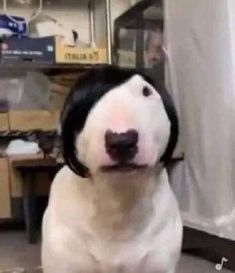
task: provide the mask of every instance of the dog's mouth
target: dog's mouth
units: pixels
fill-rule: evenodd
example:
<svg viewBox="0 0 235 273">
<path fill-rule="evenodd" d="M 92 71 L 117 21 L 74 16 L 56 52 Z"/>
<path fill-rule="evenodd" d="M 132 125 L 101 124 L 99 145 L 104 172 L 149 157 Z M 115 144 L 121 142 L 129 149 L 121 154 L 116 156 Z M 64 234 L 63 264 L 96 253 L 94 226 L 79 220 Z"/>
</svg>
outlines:
<svg viewBox="0 0 235 273">
<path fill-rule="evenodd" d="M 119 164 L 103 166 L 101 167 L 102 171 L 107 172 L 130 172 L 135 171 L 142 170 L 148 167 L 147 166 L 146 164 L 139 165 L 134 163 L 119 163 Z"/>
</svg>

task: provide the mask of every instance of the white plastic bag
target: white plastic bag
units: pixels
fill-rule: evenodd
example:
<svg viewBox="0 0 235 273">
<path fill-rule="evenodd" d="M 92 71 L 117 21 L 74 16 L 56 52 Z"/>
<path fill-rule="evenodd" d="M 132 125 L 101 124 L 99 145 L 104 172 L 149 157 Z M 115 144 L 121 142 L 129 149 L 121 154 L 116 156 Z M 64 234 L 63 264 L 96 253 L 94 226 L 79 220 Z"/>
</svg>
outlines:
<svg viewBox="0 0 235 273">
<path fill-rule="evenodd" d="M 40 149 L 37 143 L 33 142 L 24 141 L 20 139 L 18 140 L 14 140 L 10 142 L 6 150 L 6 154 L 9 155 L 31 155 L 39 153 Z"/>
</svg>

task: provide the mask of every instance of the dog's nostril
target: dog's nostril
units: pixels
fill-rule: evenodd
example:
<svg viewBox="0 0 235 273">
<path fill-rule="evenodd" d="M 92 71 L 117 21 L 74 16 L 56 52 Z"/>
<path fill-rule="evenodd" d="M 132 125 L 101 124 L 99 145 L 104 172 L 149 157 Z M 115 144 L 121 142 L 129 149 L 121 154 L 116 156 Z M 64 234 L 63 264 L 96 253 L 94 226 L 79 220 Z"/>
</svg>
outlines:
<svg viewBox="0 0 235 273">
<path fill-rule="evenodd" d="M 138 142 L 138 133 L 136 130 L 132 129 L 124 133 L 116 133 L 109 130 L 106 132 L 105 136 L 105 140 L 106 150 L 113 160 L 118 161 L 128 160 L 133 159 L 136 154 L 138 150 L 137 144 Z"/>
</svg>

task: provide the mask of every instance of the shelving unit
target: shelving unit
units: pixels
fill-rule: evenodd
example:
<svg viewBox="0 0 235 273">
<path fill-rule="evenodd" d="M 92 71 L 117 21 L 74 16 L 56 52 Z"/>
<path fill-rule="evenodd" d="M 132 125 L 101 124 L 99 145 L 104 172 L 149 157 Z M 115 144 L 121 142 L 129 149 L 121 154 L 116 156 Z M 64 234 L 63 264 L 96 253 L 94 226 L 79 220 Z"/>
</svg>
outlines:
<svg viewBox="0 0 235 273">
<path fill-rule="evenodd" d="M 65 18 L 70 17 L 62 12 L 67 2 L 71 5 L 70 9 L 68 13 L 76 17 L 74 11 L 76 7 L 86 7 L 88 14 L 84 16 L 80 10 L 79 14 L 82 20 L 86 20 L 84 22 L 84 27 L 89 23 L 89 28 L 87 32 L 86 36 L 89 36 L 91 46 L 94 46 L 94 42 L 97 38 L 97 24 L 98 20 L 106 21 L 106 27 L 101 29 L 108 35 L 103 34 L 98 36 L 107 36 L 106 42 L 107 56 L 107 62 L 100 64 L 93 63 L 89 64 L 79 63 L 42 63 L 26 61 L 19 62 L 15 62 L 1 61 L 1 52 L 0 55 L 0 76 L 4 76 L 9 75 L 12 73 L 26 73 L 30 71 L 34 71 L 41 72 L 50 76 L 53 75 L 65 73 L 79 73 L 93 68 L 97 68 L 102 67 L 106 65 L 111 64 L 112 48 L 111 41 L 112 41 L 111 24 L 111 11 L 110 0 L 84 0 L 79 2 L 79 3 L 75 0 L 70 0 L 66 2 L 60 0 L 55 2 L 53 1 L 44 1 L 45 5 L 45 12 L 50 14 L 51 11 L 54 11 L 54 6 L 58 7 L 58 11 L 56 11 L 56 15 Z M 15 10 L 20 7 L 19 3 L 13 1 L 9 1 L 9 10 Z M 5 136 L 11 136 L 10 130 L 7 135 L 5 131 L 4 133 Z M 83 27 L 78 26 L 84 33 Z M 101 19 L 101 14 L 105 15 Z M 80 24 L 84 21 L 80 21 Z"/>
<path fill-rule="evenodd" d="M 26 139 L 31 138 L 36 136 L 39 132 L 45 134 L 47 136 L 52 136 L 56 137 L 57 133 L 56 130 L 47 131 L 33 130 L 31 131 L 0 131 L 0 137 L 4 140 L 11 140 L 19 138 Z"/>
<path fill-rule="evenodd" d="M 21 75 L 31 71 L 40 72 L 47 75 L 51 79 L 61 74 L 71 74 L 82 73 L 89 69 L 102 67 L 111 63 L 112 50 L 111 15 L 111 9 L 110 0 L 62 0 L 50 1 L 44 0 L 45 6 L 45 13 L 51 15 L 57 19 L 57 17 L 63 22 L 67 23 L 66 20 L 71 20 L 68 25 L 72 29 L 77 26 L 79 37 L 83 41 L 87 43 L 90 41 L 93 47 L 92 41 L 101 40 L 97 45 L 98 48 L 106 48 L 107 56 L 107 60 L 102 64 L 90 63 L 92 64 L 76 63 L 43 63 L 26 61 L 18 62 L 0 62 L 0 77 L 9 77 L 9 75 Z M 2 195 L 0 195 L 5 197 L 0 199 L 0 219 L 18 219 L 17 211 L 20 211 L 20 205 L 22 198 L 22 180 L 7 157 L 0 157 L 0 169 L 4 169 L 6 176 L 1 182 Z M 7 112 L 6 126 L 0 127 L 0 142 L 5 144 L 12 140 L 18 139 L 29 140 L 34 140 L 42 138 L 51 138 L 55 139 L 57 150 L 57 130 L 51 130 L 43 129 L 27 130 L 23 129 L 15 130 L 10 126 L 9 117 L 10 112 Z M 13 1 L 9 1 L 9 11 L 16 12 L 20 5 Z M 44 194 L 47 192 L 46 185 L 38 188 Z M 42 184 L 49 184 L 48 177 L 44 177 Z M 68 12 L 63 10 L 71 3 Z M 42 113 L 42 117 L 47 123 L 47 118 Z M 1 11 L 1 0 L 0 1 L 0 13 Z M 103 34 L 97 33 L 101 30 Z M 75 11 L 78 6 L 78 12 Z M 24 15 L 24 9 L 21 10 Z M 84 8 L 84 12 L 80 9 Z M 2 114 L 0 108 L 0 116 Z M 0 153 L 2 152 L 0 147 Z M 35 4 L 36 2 L 31 1 Z"/>
<path fill-rule="evenodd" d="M 111 13 L 111 9 L 110 0 L 86 0 L 78 1 L 74 0 L 64 1 L 59 0 L 57 1 L 51 1 L 43 0 L 43 13 L 45 5 L 45 14 L 51 14 L 55 13 L 55 19 L 57 15 L 58 16 L 65 20 L 65 24 L 76 30 L 79 29 L 79 38 L 80 40 L 80 35 L 87 43 L 89 35 L 89 42 L 92 49 L 97 45 L 97 40 L 100 44 L 100 39 L 105 40 L 105 47 L 107 50 L 107 60 L 104 64 L 111 64 L 112 48 L 112 30 Z M 9 1 L 9 9 L 16 11 L 14 6 L 18 8 L 23 5 L 18 2 L 14 1 Z M 67 5 L 72 5 L 68 11 L 62 12 Z M 81 9 L 85 8 L 87 9 L 87 15 L 82 14 Z M 70 13 L 74 18 L 73 23 L 66 22 L 66 20 L 71 20 Z M 80 21 L 77 26 L 75 23 L 77 19 L 78 17 Z M 74 11 L 78 8 L 79 13 L 77 15 Z M 103 34 L 96 33 L 101 30 Z M 1 12 L 1 0 L 0 1 L 0 14 Z M 86 35 L 83 34 L 86 33 Z"/>
</svg>

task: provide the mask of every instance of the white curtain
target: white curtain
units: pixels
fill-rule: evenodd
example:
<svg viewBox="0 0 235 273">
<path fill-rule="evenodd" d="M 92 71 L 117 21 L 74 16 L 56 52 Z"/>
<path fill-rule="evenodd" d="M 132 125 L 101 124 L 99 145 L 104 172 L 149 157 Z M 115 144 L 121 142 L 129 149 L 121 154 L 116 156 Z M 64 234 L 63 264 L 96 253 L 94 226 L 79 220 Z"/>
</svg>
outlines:
<svg viewBox="0 0 235 273">
<path fill-rule="evenodd" d="M 173 187 L 179 201 L 185 225 L 223 237 L 235 240 L 235 15 L 235 0 L 165 0 L 166 32 L 166 45 L 168 52 L 168 68 L 169 74 L 168 81 L 179 113 L 181 132 L 180 150 L 184 152 L 185 156 L 184 162 L 177 165 L 174 170 L 172 177 Z"/>
</svg>

